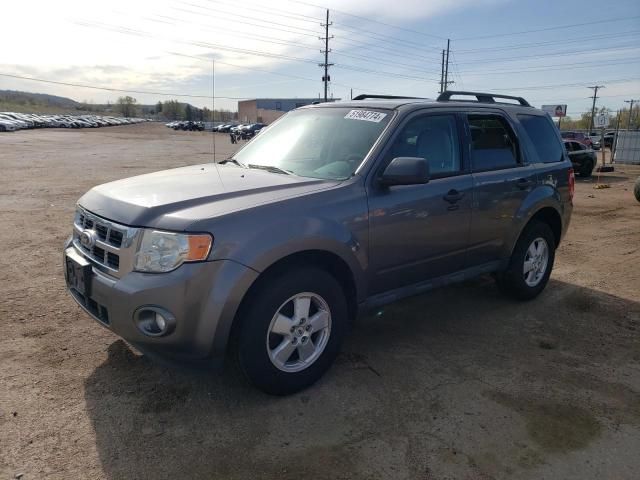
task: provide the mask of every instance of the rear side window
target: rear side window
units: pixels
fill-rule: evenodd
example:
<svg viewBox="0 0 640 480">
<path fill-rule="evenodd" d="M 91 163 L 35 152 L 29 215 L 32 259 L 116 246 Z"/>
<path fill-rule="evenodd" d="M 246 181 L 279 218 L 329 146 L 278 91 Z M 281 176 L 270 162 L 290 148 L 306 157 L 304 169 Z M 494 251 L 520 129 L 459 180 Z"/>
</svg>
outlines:
<svg viewBox="0 0 640 480">
<path fill-rule="evenodd" d="M 515 167 L 518 163 L 517 143 L 511 129 L 503 117 L 496 115 L 469 115 L 468 120 L 471 137 L 471 158 L 474 171 L 494 170 Z"/>
<path fill-rule="evenodd" d="M 540 162 L 549 163 L 562 161 L 564 157 L 561 144 L 557 137 L 556 128 L 552 123 L 550 119 L 545 116 L 540 116 L 520 114 L 517 116 L 521 124 L 532 142 Z"/>
</svg>

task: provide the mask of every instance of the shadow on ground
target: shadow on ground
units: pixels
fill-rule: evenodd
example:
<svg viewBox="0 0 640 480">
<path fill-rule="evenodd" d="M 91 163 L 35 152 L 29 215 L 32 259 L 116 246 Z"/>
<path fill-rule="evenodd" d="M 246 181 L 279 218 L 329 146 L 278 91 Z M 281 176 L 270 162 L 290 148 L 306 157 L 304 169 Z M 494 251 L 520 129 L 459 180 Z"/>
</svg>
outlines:
<svg viewBox="0 0 640 480">
<path fill-rule="evenodd" d="M 640 341 L 640 304 L 554 280 L 538 300 L 520 304 L 501 297 L 490 279 L 481 279 L 403 301 L 358 321 L 335 366 L 319 384 L 304 392 L 287 398 L 268 397 L 248 387 L 233 370 L 215 374 L 176 371 L 156 365 L 132 352 L 121 340 L 110 345 L 108 358 L 86 381 L 85 394 L 103 470 L 109 479 L 132 478 L 246 479 L 261 478 L 407 478 L 517 478 L 569 453 L 583 450 L 615 427 L 640 424 Z M 619 372 L 631 372 L 623 380 Z"/>
</svg>

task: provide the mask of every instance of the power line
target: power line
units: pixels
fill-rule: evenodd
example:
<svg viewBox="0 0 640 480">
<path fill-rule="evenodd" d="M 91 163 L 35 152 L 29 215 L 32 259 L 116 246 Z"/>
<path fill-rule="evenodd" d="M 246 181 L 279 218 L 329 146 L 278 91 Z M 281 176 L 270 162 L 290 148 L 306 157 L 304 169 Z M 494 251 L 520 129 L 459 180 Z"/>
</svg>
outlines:
<svg viewBox="0 0 640 480">
<path fill-rule="evenodd" d="M 317 79 L 309 78 L 296 75 L 270 71 L 258 68 L 234 64 L 223 61 L 216 59 L 216 63 L 233 67 L 247 70 L 256 71 L 273 75 L 281 76 L 290 78 L 298 80 L 302 80 L 314 82 L 317 82 Z M 212 58 L 212 56 L 204 56 L 191 55 L 174 52 L 167 52 L 168 54 L 176 56 L 191 58 L 198 60 L 209 62 Z"/>
<path fill-rule="evenodd" d="M 509 87 L 500 87 L 499 89 L 503 91 L 507 90 L 516 91 L 525 91 L 529 90 L 529 91 L 549 89 L 553 89 L 559 87 L 586 87 L 590 84 L 586 82 L 582 82 L 580 83 L 576 83 L 554 84 L 544 85 Z M 621 83 L 640 80 L 637 76 L 633 78 L 624 78 L 607 80 L 603 80 L 604 83 L 613 84 L 617 83 Z"/>
<path fill-rule="evenodd" d="M 101 28 L 119 33 L 145 37 L 150 38 L 158 38 L 169 39 L 174 42 L 188 45 L 197 46 L 213 50 L 221 50 L 262 57 L 293 61 L 310 64 L 318 64 L 315 60 L 306 58 L 296 57 L 257 50 L 245 49 L 205 42 L 200 42 L 183 40 L 151 34 L 147 32 L 126 27 L 122 27 L 103 24 L 96 22 L 76 22 L 78 25 Z M 423 81 L 428 81 L 421 77 L 414 76 L 398 73 L 379 70 L 366 69 L 358 67 L 336 63 L 334 66 L 342 69 L 366 73 L 370 73 L 391 78 L 402 78 Z"/>
<path fill-rule="evenodd" d="M 404 53 L 400 51 L 395 47 L 387 47 L 354 40 L 350 38 L 346 38 L 340 37 L 339 32 L 333 31 L 338 35 L 335 35 L 334 43 L 337 42 L 341 42 L 346 43 L 347 46 L 354 46 L 357 48 L 363 48 L 369 51 L 379 52 L 383 55 L 397 57 L 408 58 L 417 61 L 422 61 L 422 60 L 430 62 L 434 61 L 434 57 L 428 57 L 412 51 L 412 53 Z M 433 73 L 438 73 L 434 71 Z"/>
<path fill-rule="evenodd" d="M 629 45 L 617 45 L 605 47 L 568 51 L 552 52 L 543 54 L 527 55 L 522 55 L 514 57 L 504 57 L 486 58 L 479 60 L 463 62 L 458 62 L 462 65 L 493 62 L 512 61 L 519 61 L 523 59 L 534 58 L 546 58 L 552 56 L 563 56 L 589 52 L 611 50 L 615 49 L 619 50 L 638 49 L 638 43 L 634 43 Z"/>
<path fill-rule="evenodd" d="M 375 59 L 366 56 L 349 54 L 338 52 L 331 50 L 332 54 L 358 60 L 358 59 L 369 62 L 382 65 L 397 66 L 403 67 L 405 69 L 417 72 L 424 73 L 430 73 L 430 71 L 420 68 L 418 68 L 414 65 L 401 62 L 390 61 Z"/>
<path fill-rule="evenodd" d="M 331 10 L 343 15 L 355 18 L 382 25 L 392 28 L 424 36 L 438 39 L 445 40 L 445 38 L 440 36 L 426 33 L 421 31 L 399 26 L 392 24 L 373 19 L 363 16 L 336 9 Z M 313 7 L 322 9 L 326 9 L 328 7 L 297 0 L 286 0 L 291 3 L 295 3 Z"/>
<path fill-rule="evenodd" d="M 515 45 L 500 47 L 486 47 L 471 49 L 456 50 L 458 54 L 464 54 L 480 52 L 489 50 L 492 51 L 499 51 L 528 48 L 551 45 L 558 45 L 557 39 L 552 41 L 524 43 Z M 571 43 L 576 43 L 591 40 L 597 40 L 601 39 L 622 37 L 630 35 L 634 35 L 640 33 L 640 30 L 631 31 L 612 34 L 592 35 L 586 37 L 570 38 L 564 38 L 561 40 L 562 44 Z"/>
<path fill-rule="evenodd" d="M 391 36 L 352 26 L 336 23 L 337 26 L 343 30 L 372 38 L 379 41 L 384 41 L 414 48 L 418 48 L 422 49 L 427 48 L 432 50 L 439 51 L 439 47 L 427 46 L 420 43 Z"/>
<path fill-rule="evenodd" d="M 307 81 L 316 83 L 317 79 L 295 75 L 277 72 L 251 67 L 229 63 L 216 59 L 216 63 L 243 69 L 265 73 L 273 75 L 281 76 L 299 80 Z M 209 62 L 212 57 L 208 56 L 200 56 L 183 54 L 175 52 L 167 52 L 168 54 L 178 56 L 196 59 L 202 61 Z M 362 88 L 357 86 L 344 84 L 335 82 L 332 82 L 333 85 L 340 86 L 346 88 L 356 88 L 359 90 L 377 93 L 385 93 L 383 92 L 377 92 L 367 88 Z"/>
<path fill-rule="evenodd" d="M 321 17 L 317 17 L 305 15 L 271 7 L 267 9 L 259 7 L 252 3 L 251 8 L 252 11 L 262 12 L 274 16 L 276 15 L 280 17 L 292 19 L 301 22 L 307 22 L 316 25 L 323 20 Z M 235 7 L 239 4 L 234 0 L 206 0 L 208 3 L 213 4 L 225 3 Z"/>
<path fill-rule="evenodd" d="M 463 70 L 462 73 L 466 73 L 472 76 L 489 76 L 498 74 L 502 75 L 507 74 L 516 74 L 551 71 L 562 70 L 566 70 L 569 66 L 574 69 L 589 68 L 598 68 L 604 66 L 615 66 L 615 65 L 639 63 L 640 60 L 630 60 L 613 61 L 607 61 L 596 64 L 592 61 L 588 62 L 582 62 L 563 64 L 561 65 L 557 64 L 549 65 L 550 68 L 529 68 L 514 70 L 498 70 L 486 71 Z"/>
<path fill-rule="evenodd" d="M 316 51 L 316 47 L 311 45 L 298 42 L 290 41 L 281 38 L 255 34 L 248 34 L 240 30 L 217 26 L 214 27 L 205 23 L 182 19 L 162 16 L 158 15 L 160 17 L 169 19 L 163 22 L 171 25 L 176 26 L 180 23 L 191 25 L 195 25 L 203 28 L 210 29 L 214 28 L 218 30 L 231 32 L 238 36 L 251 39 L 256 39 L 265 42 L 308 49 Z M 152 17 L 138 16 L 137 18 L 144 20 L 149 20 L 154 21 Z"/>
<path fill-rule="evenodd" d="M 115 92 L 143 94 L 163 96 L 177 97 L 198 98 L 211 99 L 212 95 L 203 95 L 183 94 L 167 92 L 161 92 L 138 90 L 129 90 L 83 84 L 56 81 L 10 74 L 0 73 L 0 76 L 23 80 L 67 86 L 82 88 Z M 243 100 L 249 97 L 238 97 L 216 96 L 215 98 L 234 100 Z"/>
<path fill-rule="evenodd" d="M 201 9 L 215 13 L 215 16 L 203 14 L 202 12 L 199 12 L 188 9 L 176 7 L 169 7 L 175 10 L 193 15 L 204 16 L 210 18 L 229 17 L 234 18 L 234 23 L 255 26 L 259 28 L 284 31 L 290 33 L 312 37 L 317 37 L 317 31 L 311 29 L 293 26 L 289 24 L 274 22 L 270 20 L 263 20 L 258 18 L 232 13 L 223 12 L 222 14 L 215 9 L 197 5 L 186 3 L 187 5 L 194 6 Z M 259 22 L 269 24 L 267 25 L 263 25 L 245 21 L 247 18 Z M 236 18 L 240 18 L 242 20 L 237 20 Z M 273 25 L 277 25 L 279 27 L 274 27 Z M 288 27 L 286 28 L 278 28 L 280 27 Z"/>
<path fill-rule="evenodd" d="M 488 35 L 455 38 L 456 41 L 463 41 L 483 39 L 532 33 L 556 30 L 584 26 L 622 21 L 638 19 L 640 16 L 628 16 L 624 17 L 619 17 L 574 24 L 569 24 L 530 30 L 503 33 Z"/>
</svg>

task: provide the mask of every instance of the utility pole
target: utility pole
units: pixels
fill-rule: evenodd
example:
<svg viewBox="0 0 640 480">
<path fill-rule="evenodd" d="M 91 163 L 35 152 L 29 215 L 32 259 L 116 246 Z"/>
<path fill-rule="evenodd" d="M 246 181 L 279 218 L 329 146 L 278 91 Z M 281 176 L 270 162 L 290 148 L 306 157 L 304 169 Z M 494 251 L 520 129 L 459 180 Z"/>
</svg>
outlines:
<svg viewBox="0 0 640 480">
<path fill-rule="evenodd" d="M 627 127 L 627 131 L 630 131 L 631 123 L 633 112 L 633 105 L 639 101 L 635 99 L 630 99 L 632 100 L 626 100 L 623 102 L 631 104 L 630 105 L 628 120 Z"/>
<path fill-rule="evenodd" d="M 591 114 L 590 122 L 589 126 L 588 133 L 591 133 L 594 123 L 595 108 L 597 97 L 598 99 L 597 94 L 598 90 L 605 87 L 601 85 L 594 85 L 596 86 L 586 87 L 594 90 L 594 94 L 591 98 L 593 99 Z"/>
<path fill-rule="evenodd" d="M 329 37 L 329 26 L 333 24 L 329 22 L 329 9 L 326 10 L 326 23 L 320 25 L 325 27 L 325 37 L 319 37 L 320 40 L 324 40 L 325 44 L 325 49 L 320 51 L 324 54 L 324 63 L 318 65 L 324 68 L 324 75 L 322 79 L 324 83 L 324 102 L 328 102 L 328 83 L 330 79 L 328 72 L 328 68 L 333 65 L 328 62 L 328 55 L 330 51 L 328 44 L 329 44 L 329 40 L 333 38 L 333 36 Z"/>
<path fill-rule="evenodd" d="M 446 60 L 445 66 L 444 87 L 444 91 L 447 91 L 449 82 L 448 81 L 449 60 L 450 46 L 450 39 L 447 39 Z"/>
<path fill-rule="evenodd" d="M 438 93 L 443 93 L 444 85 L 444 72 L 445 56 L 445 52 L 446 52 L 443 48 L 442 52 L 441 71 L 440 88 L 440 92 Z"/>
</svg>

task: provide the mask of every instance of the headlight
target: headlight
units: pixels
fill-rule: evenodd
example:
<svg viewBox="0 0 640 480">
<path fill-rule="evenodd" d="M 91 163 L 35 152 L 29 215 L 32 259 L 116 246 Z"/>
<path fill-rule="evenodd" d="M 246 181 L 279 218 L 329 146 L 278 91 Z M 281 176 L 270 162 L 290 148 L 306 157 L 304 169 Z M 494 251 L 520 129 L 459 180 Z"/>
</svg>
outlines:
<svg viewBox="0 0 640 480">
<path fill-rule="evenodd" d="M 145 229 L 137 251 L 135 257 L 134 270 L 142 272 L 151 272 L 155 273 L 168 272 L 175 269 L 185 262 L 201 261 L 206 260 L 212 246 L 212 237 L 207 234 L 186 234 Z"/>
</svg>

